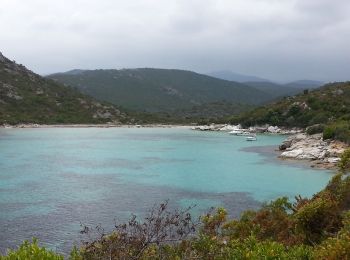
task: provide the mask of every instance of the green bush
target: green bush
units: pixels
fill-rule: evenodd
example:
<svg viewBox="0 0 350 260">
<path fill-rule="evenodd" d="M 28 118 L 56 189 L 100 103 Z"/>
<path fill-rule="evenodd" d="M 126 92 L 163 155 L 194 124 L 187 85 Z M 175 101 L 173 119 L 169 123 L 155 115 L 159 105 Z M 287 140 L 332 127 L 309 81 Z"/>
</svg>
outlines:
<svg viewBox="0 0 350 260">
<path fill-rule="evenodd" d="M 333 139 L 337 140 L 350 144 L 350 122 L 348 121 L 337 121 L 325 127 L 323 133 L 323 138 L 324 140 L 329 139 Z"/>
<path fill-rule="evenodd" d="M 36 239 L 33 239 L 32 244 L 28 241 L 24 241 L 22 245 L 21 244 L 17 250 L 9 250 L 6 256 L 0 256 L 0 260 L 63 260 L 64 258 L 63 256 L 55 253 L 55 252 L 48 250 L 44 247 L 40 247 Z"/>
<path fill-rule="evenodd" d="M 339 167 L 341 172 L 345 173 L 350 170 L 350 149 L 347 149 L 342 155 L 341 159 L 339 163 Z"/>
<path fill-rule="evenodd" d="M 343 227 L 337 235 L 337 236 L 329 238 L 315 248 L 314 253 L 314 259 L 327 260 L 349 259 L 350 255 L 350 210 L 344 214 Z"/>
<path fill-rule="evenodd" d="M 335 133 L 334 129 L 330 126 L 328 126 L 324 128 L 323 133 L 323 138 L 324 140 L 333 139 L 335 137 Z"/>
<path fill-rule="evenodd" d="M 307 127 L 306 132 L 309 135 L 311 135 L 319 133 L 323 133 L 325 126 L 322 124 L 315 124 L 317 125 L 313 125 L 309 127 Z"/>
</svg>

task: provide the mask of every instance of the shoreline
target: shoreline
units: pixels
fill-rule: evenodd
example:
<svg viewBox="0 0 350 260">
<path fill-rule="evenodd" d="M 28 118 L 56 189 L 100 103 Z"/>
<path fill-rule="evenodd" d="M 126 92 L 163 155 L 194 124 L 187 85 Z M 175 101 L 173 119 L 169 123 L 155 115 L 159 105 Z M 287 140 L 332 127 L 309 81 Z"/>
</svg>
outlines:
<svg viewBox="0 0 350 260">
<path fill-rule="evenodd" d="M 350 146 L 342 142 L 335 140 L 323 140 L 322 134 L 307 135 L 304 129 L 296 128 L 280 128 L 277 126 L 269 126 L 269 125 L 249 127 L 248 129 L 242 129 L 241 125 L 215 124 L 200 126 L 195 126 L 191 128 L 192 130 L 203 131 L 221 131 L 226 132 L 240 130 L 255 134 L 272 134 L 284 136 L 288 136 L 282 143 L 282 144 L 274 148 L 275 155 L 270 155 L 278 160 L 282 160 L 284 161 L 307 165 L 312 168 L 326 170 L 338 170 L 338 163 L 343 152 L 350 147 Z"/>
<path fill-rule="evenodd" d="M 0 125 L 0 128 L 5 129 L 34 128 L 184 128 L 189 129 L 194 126 L 189 125 L 185 125 L 165 124 L 148 124 L 142 125 L 114 124 L 21 124 L 17 125 Z"/>
<path fill-rule="evenodd" d="M 274 155 L 271 154 L 276 160 L 287 161 L 303 164 L 316 169 L 329 170 L 337 170 L 341 154 L 350 146 L 339 141 L 323 140 L 321 134 L 307 135 L 299 129 L 280 129 L 276 127 L 264 127 L 264 131 L 261 131 L 262 127 L 255 127 L 248 129 L 254 133 L 272 134 L 284 136 L 288 136 L 282 143 L 282 144 L 274 148 Z M 201 131 L 209 131 L 228 132 L 240 126 L 234 126 L 223 124 L 213 124 L 209 126 L 166 124 L 145 124 L 141 125 L 137 124 L 29 124 L 5 125 L 0 125 L 0 129 L 33 129 L 66 128 L 177 128 Z"/>
<path fill-rule="evenodd" d="M 297 160 L 289 159 L 283 159 L 279 158 L 280 152 L 276 147 L 275 145 L 268 145 L 266 146 L 254 146 L 242 148 L 241 151 L 251 153 L 256 153 L 264 157 L 264 159 L 268 161 L 269 162 L 276 164 L 288 165 L 289 166 L 296 167 L 304 169 L 309 169 L 310 165 L 308 161 Z M 322 170 L 326 170 L 328 169 L 318 168 L 316 169 Z"/>
</svg>

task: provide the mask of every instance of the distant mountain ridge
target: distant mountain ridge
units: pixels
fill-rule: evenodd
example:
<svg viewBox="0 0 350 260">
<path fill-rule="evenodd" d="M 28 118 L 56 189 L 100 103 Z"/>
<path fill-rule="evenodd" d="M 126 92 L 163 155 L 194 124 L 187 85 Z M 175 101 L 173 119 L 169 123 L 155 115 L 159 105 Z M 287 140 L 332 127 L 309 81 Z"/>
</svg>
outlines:
<svg viewBox="0 0 350 260">
<path fill-rule="evenodd" d="M 206 73 L 206 75 L 207 75 L 221 79 L 238 82 L 243 83 L 250 83 L 254 82 L 265 83 L 270 83 L 275 85 L 292 87 L 303 88 L 316 88 L 321 86 L 325 84 L 325 82 L 313 80 L 306 80 L 308 79 L 301 80 L 297 80 L 285 83 L 278 83 L 272 80 L 271 80 L 264 78 L 251 75 L 247 75 L 238 73 L 228 70 L 220 70 L 222 71 L 217 71 Z"/>
<path fill-rule="evenodd" d="M 75 70 L 64 73 L 58 73 L 47 76 L 57 81 L 74 87 L 89 95 L 101 100 L 120 105 L 126 108 L 139 111 L 156 112 L 170 112 L 178 110 L 190 109 L 195 106 L 201 106 L 208 103 L 219 102 L 225 102 L 237 104 L 242 104 L 257 105 L 271 100 L 271 95 L 265 92 L 250 86 L 235 82 L 219 79 L 189 71 L 170 69 L 139 68 L 139 69 L 105 70 Z"/>
<path fill-rule="evenodd" d="M 25 67 L 10 60 L 0 53 L 0 124 L 36 123 L 43 124 L 60 124 L 99 123 L 127 121 L 128 119 L 126 115 L 114 106 L 97 101 L 92 98 L 82 94 L 78 91 L 48 79 L 42 77 L 29 70 Z"/>
<path fill-rule="evenodd" d="M 249 82 L 271 82 L 270 80 L 263 78 L 255 76 L 242 74 L 234 72 L 227 70 L 220 70 L 222 71 L 217 71 L 206 73 L 206 75 L 207 75 L 221 79 L 238 82 L 242 83 Z"/>
<path fill-rule="evenodd" d="M 294 81 L 284 84 L 284 85 L 288 87 L 301 88 L 305 88 L 303 89 L 310 88 L 316 88 L 321 86 L 325 84 L 325 82 L 312 80 L 296 80 L 298 81 Z"/>
</svg>

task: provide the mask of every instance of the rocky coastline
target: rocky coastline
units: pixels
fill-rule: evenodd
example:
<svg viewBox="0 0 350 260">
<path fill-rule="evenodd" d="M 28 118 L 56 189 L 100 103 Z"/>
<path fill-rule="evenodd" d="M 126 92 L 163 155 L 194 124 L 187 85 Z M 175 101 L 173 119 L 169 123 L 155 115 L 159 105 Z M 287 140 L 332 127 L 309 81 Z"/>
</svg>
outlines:
<svg viewBox="0 0 350 260">
<path fill-rule="evenodd" d="M 251 133 L 276 134 L 285 135 L 289 135 L 287 138 L 277 149 L 280 153 L 279 158 L 286 160 L 299 160 L 308 161 L 311 167 L 323 169 L 336 169 L 342 153 L 350 146 L 342 142 L 334 140 L 323 140 L 322 134 L 307 135 L 304 131 L 304 129 L 296 128 L 280 128 L 276 126 L 268 126 L 270 125 L 250 127 L 247 129 L 242 129 L 241 125 L 215 124 L 210 125 L 206 125 L 194 126 L 190 129 L 200 131 L 221 131 L 228 132 L 234 130 L 245 130 Z"/>
<path fill-rule="evenodd" d="M 309 161 L 312 167 L 326 169 L 335 169 L 337 165 L 340 160 L 341 155 L 349 146 L 346 144 L 339 141 L 333 140 L 323 140 L 322 134 L 308 135 L 304 133 L 300 133 L 298 134 L 289 136 L 279 147 L 281 153 L 279 157 L 282 159 L 305 160 Z"/>
<path fill-rule="evenodd" d="M 192 130 L 203 131 L 219 131 L 228 132 L 234 130 L 245 130 L 250 132 L 251 133 L 264 133 L 277 134 L 286 135 L 295 134 L 303 132 L 303 129 L 297 128 L 280 128 L 276 126 L 265 125 L 263 126 L 258 126 L 250 127 L 246 129 L 243 129 L 241 125 L 218 124 L 217 124 L 212 124 L 208 125 L 200 125 L 191 127 Z"/>
</svg>

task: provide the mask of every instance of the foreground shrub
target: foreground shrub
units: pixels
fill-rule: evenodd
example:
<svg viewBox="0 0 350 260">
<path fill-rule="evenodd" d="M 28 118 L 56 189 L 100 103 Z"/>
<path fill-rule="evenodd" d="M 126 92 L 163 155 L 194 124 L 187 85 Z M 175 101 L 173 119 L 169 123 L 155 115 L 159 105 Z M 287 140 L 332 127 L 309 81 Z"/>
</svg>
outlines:
<svg viewBox="0 0 350 260">
<path fill-rule="evenodd" d="M 327 239 L 321 244 L 315 248 L 314 253 L 314 258 L 317 259 L 331 260 L 346 259 L 350 259 L 350 213 L 348 210 L 345 215 L 343 222 L 344 227 L 339 232 L 336 237 L 332 237 Z"/>
<path fill-rule="evenodd" d="M 36 239 L 33 239 L 33 242 L 31 243 L 28 241 L 24 241 L 22 245 L 21 244 L 17 250 L 9 250 L 6 256 L 0 256 L 0 260 L 63 260 L 64 258 L 63 256 L 55 253 L 55 252 L 48 250 L 44 247 L 39 247 L 38 243 Z"/>
<path fill-rule="evenodd" d="M 144 221 L 139 221 L 135 215 L 125 224 L 116 225 L 114 231 L 108 235 L 101 233 L 97 239 L 93 241 L 86 241 L 81 251 L 81 256 L 85 259 L 155 259 L 163 254 L 163 251 L 169 247 L 165 246 L 173 244 L 183 241 L 188 237 L 195 232 L 197 223 L 193 221 L 189 212 L 190 208 L 183 211 L 169 211 L 166 203 L 161 204 L 159 208 L 153 208 Z M 86 226 L 83 233 L 88 234 L 92 231 Z"/>
<path fill-rule="evenodd" d="M 281 198 L 264 205 L 257 211 L 245 211 L 240 218 L 235 220 L 228 220 L 226 209 L 220 208 L 200 218 L 200 222 L 194 221 L 188 211 L 171 211 L 167 209 L 167 203 L 161 204 L 159 208 L 154 208 L 144 221 L 140 221 L 134 216 L 125 224 L 117 225 L 112 233 L 108 234 L 100 233 L 98 237 L 91 241 L 86 241 L 80 251 L 76 250 L 71 252 L 71 259 L 88 259 L 206 259 L 210 260 L 215 259 L 350 259 L 350 214 L 348 210 L 350 206 L 350 177 L 342 174 L 336 174 L 323 191 L 308 199 L 297 197 L 294 204 L 290 203 L 287 198 Z M 93 230 L 85 228 L 83 233 L 90 234 Z"/>
<path fill-rule="evenodd" d="M 346 173 L 350 170 L 350 149 L 348 149 L 342 154 L 341 159 L 341 161 L 339 163 L 339 167 L 341 172 L 345 174 Z"/>
</svg>

